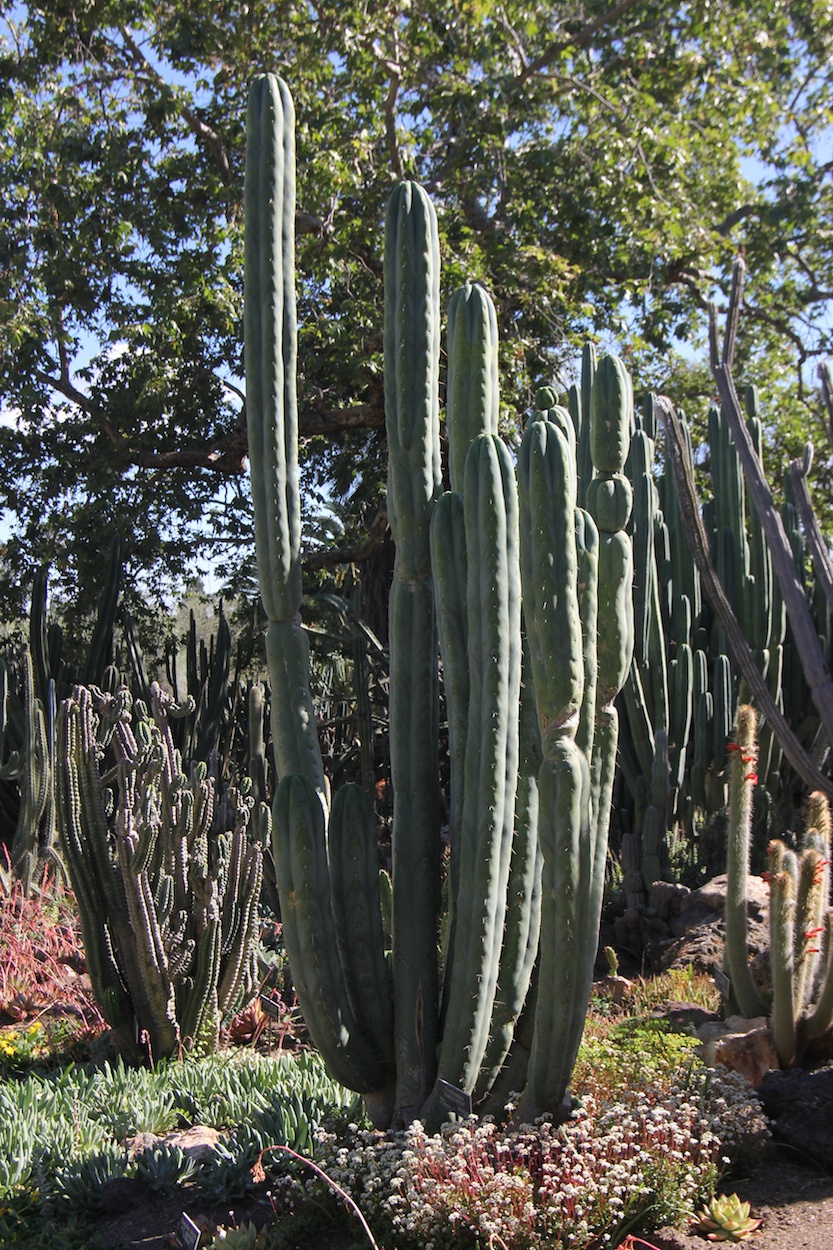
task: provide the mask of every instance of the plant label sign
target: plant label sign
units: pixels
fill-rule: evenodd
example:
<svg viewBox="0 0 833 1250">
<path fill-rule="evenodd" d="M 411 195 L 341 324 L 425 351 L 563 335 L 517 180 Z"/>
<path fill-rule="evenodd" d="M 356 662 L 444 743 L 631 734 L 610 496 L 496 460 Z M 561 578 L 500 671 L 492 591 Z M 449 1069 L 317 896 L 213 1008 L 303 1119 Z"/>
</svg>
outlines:
<svg viewBox="0 0 833 1250">
<path fill-rule="evenodd" d="M 716 967 L 713 972 L 713 979 L 716 986 L 724 999 L 728 997 L 731 986 L 730 978 L 721 970 Z"/>
<path fill-rule="evenodd" d="M 462 1118 L 468 1118 L 472 1113 L 472 1106 L 471 1095 L 465 1091 L 438 1077 L 439 1096 L 442 1106 Z"/>
<path fill-rule="evenodd" d="M 184 1250 L 197 1250 L 200 1244 L 201 1238 L 201 1230 L 187 1214 L 183 1212 L 180 1221 L 177 1232 L 177 1239 Z"/>
<path fill-rule="evenodd" d="M 270 1018 L 277 1021 L 280 1016 L 281 1003 L 264 994 L 260 994 L 260 1005 L 265 1015 Z"/>
</svg>

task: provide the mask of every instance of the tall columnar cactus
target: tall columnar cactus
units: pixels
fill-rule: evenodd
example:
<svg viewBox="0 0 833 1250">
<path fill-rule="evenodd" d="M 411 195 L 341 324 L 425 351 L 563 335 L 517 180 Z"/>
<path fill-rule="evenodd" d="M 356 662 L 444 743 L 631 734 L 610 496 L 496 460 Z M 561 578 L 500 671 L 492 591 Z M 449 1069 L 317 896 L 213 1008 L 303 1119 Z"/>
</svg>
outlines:
<svg viewBox="0 0 833 1250">
<path fill-rule="evenodd" d="M 526 1103 L 530 1107 L 557 1107 L 564 1096 L 580 1040 L 591 981 L 601 903 L 618 729 L 614 700 L 627 674 L 633 648 L 632 559 L 630 540 L 624 532 L 631 506 L 631 490 L 622 472 L 627 454 L 632 413 L 631 381 L 619 361 L 606 356 L 596 370 L 590 410 L 590 446 L 596 475 L 586 489 L 586 503 L 597 519 L 576 509 L 577 476 L 573 451 L 566 431 L 546 414 L 528 424 L 521 450 L 520 468 L 523 594 L 543 758 L 539 778 L 539 833 L 543 858 L 540 964 Z M 585 698 L 586 681 L 593 683 L 593 697 Z"/>
<path fill-rule="evenodd" d="M 130 1058 L 175 1056 L 182 1049 L 208 1052 L 217 1046 L 220 1025 L 255 992 L 254 946 L 262 870 L 262 849 L 249 837 L 250 802 L 245 784 L 225 795 L 232 816 L 230 829 L 219 828 L 216 784 L 204 765 L 192 764 L 190 779 L 183 774 L 168 720 L 178 710 L 156 684 L 152 685 L 152 717 L 141 703 L 134 707 L 125 688 L 113 696 L 92 687 L 76 687 L 61 706 L 58 721 L 58 806 L 63 850 L 78 905 L 86 956 L 94 993 L 125 1054 Z M 112 753 L 106 795 L 100 760 L 107 749 Z"/>
<path fill-rule="evenodd" d="M 388 444 L 388 514 L 396 549 L 393 583 L 390 596 L 390 740 L 391 780 L 395 797 L 392 840 L 393 870 L 393 961 L 398 1111 L 407 1122 L 416 1116 L 434 1081 L 438 1032 L 437 1006 L 439 987 L 435 932 L 439 907 L 439 699 L 436 615 L 430 553 L 430 522 L 433 505 L 441 490 L 438 396 L 440 333 L 439 298 L 439 248 L 436 215 L 424 190 L 406 181 L 393 190 L 387 209 L 385 248 L 385 397 Z"/>
<path fill-rule="evenodd" d="M 504 936 L 519 760 L 519 711 L 521 668 L 520 585 L 517 488 L 511 459 L 497 435 L 497 336 L 493 304 L 482 287 L 465 286 L 453 296 L 449 312 L 449 399 L 447 411 L 452 477 L 462 492 L 449 492 L 438 501 L 432 518 L 431 537 L 452 755 L 451 920 L 446 951 L 441 1043 L 438 1067 L 439 1080 L 460 1085 L 470 1095 L 475 1089 L 489 1042 Z M 497 1034 L 513 1025 L 529 980 L 522 988 L 506 983 L 509 959 L 501 992 L 502 1013 L 488 1067 L 502 1062 Z M 431 1123 L 436 1120 L 441 1098 L 440 1085 L 423 1113 Z"/>
<path fill-rule="evenodd" d="M 750 972 L 747 936 L 747 904 L 753 792 L 757 779 L 757 716 L 753 708 L 743 704 L 738 710 L 736 736 L 733 744 L 729 795 L 729 828 L 728 833 L 725 962 L 733 1000 L 743 1016 L 752 1017 L 765 1013 L 765 1007 Z"/>
<path fill-rule="evenodd" d="M 313 747 L 307 657 L 299 641 L 300 567 L 291 518 L 299 512 L 289 414 L 294 408 L 291 282 L 291 107 L 284 85 L 267 76 L 252 85 L 246 190 L 246 358 L 250 374 L 250 448 L 263 599 L 269 618 L 273 721 L 290 745 L 276 753 L 280 779 L 274 802 L 273 839 L 285 937 L 298 995 L 313 1038 L 334 1075 L 363 1094 L 377 1125 L 421 1117 L 438 1124 L 451 1085 L 462 1100 L 487 1094 L 503 1062 L 532 974 L 542 897 L 536 781 L 542 738 L 548 799 L 557 788 L 557 814 L 547 839 L 571 847 L 575 862 L 565 868 L 550 849 L 550 886 L 543 893 L 551 941 L 543 946 L 535 1032 L 535 1105 L 557 1111 L 580 1037 L 596 945 L 615 739 L 611 704 L 630 642 L 625 607 L 630 567 L 618 478 L 628 445 L 622 426 L 630 389 L 620 387 L 593 418 L 607 427 L 597 438 L 597 470 L 611 486 L 613 513 L 605 512 L 605 609 L 614 621 L 598 624 L 596 612 L 598 537 L 592 518 L 576 510 L 575 434 L 568 413 L 555 407 L 531 424 L 560 442 L 560 470 L 543 469 L 533 493 L 539 532 L 527 560 L 533 581 L 546 589 L 535 621 L 527 621 L 538 708 L 528 679 L 522 703 L 518 501 L 512 463 L 497 435 L 497 342 L 494 310 L 481 288 L 466 286 L 452 301 L 448 417 L 454 490 L 440 497 L 438 398 L 439 294 L 436 220 L 425 191 L 410 182 L 397 186 L 387 207 L 385 260 L 385 388 L 389 453 L 388 512 L 397 550 L 390 606 L 390 736 L 394 799 L 391 964 L 388 971 L 376 866 L 374 815 L 362 787 L 344 787 L 331 800 Z M 438 635 L 441 642 L 452 755 L 450 923 L 441 993 L 439 969 Z M 569 940 L 572 959 L 552 959 L 555 930 Z M 554 1051 L 561 1058 L 556 1086 L 541 1075 Z M 595 685 L 597 648 L 603 656 L 603 681 Z M 594 744 L 594 728 L 602 721 L 601 749 Z M 268 395 L 262 378 L 280 376 Z M 554 722 L 569 707 L 563 733 Z"/>
<path fill-rule="evenodd" d="M 277 769 L 280 776 L 296 773 L 308 777 L 323 797 L 325 784 L 308 680 L 309 646 L 301 625 L 300 506 L 298 487 L 296 370 L 297 332 L 294 269 L 295 175 L 293 102 L 285 85 L 271 74 L 257 77 L 250 92 L 247 133 L 244 314 L 246 349 L 247 422 L 260 591 L 268 619 L 267 650 L 273 687 L 280 687 L 281 695 L 272 699 L 272 735 Z"/>
<path fill-rule="evenodd" d="M 312 1034 L 333 1075 L 365 1096 L 374 1119 L 387 1124 L 393 1113 L 395 1071 L 389 984 L 382 937 L 372 807 L 362 787 L 352 788 L 332 806 L 324 775 L 309 684 L 309 648 L 301 625 L 300 506 L 297 475 L 296 330 L 294 278 L 294 112 L 286 84 L 270 74 L 255 78 L 249 96 L 246 180 L 245 322 L 249 447 L 261 595 L 268 620 L 267 649 L 270 670 L 272 735 L 279 781 L 273 804 L 273 853 L 287 949 L 300 1002 Z M 336 886 L 365 901 L 351 917 L 348 906 L 332 907 L 331 896 Z M 427 992 L 428 1013 L 436 1012 L 436 951 L 432 950 L 434 980 Z M 433 610 L 430 606 L 424 651 L 433 635 Z M 346 917 L 356 922 L 352 942 L 347 942 Z M 418 1029 L 416 1000 L 411 1009 L 411 1027 Z M 413 1037 L 413 1052 L 418 1053 L 422 1033 Z M 423 585 L 428 572 L 427 553 L 423 560 Z M 436 768 L 430 784 L 436 794 Z M 432 1062 L 432 1043 L 424 1051 Z M 423 864 L 422 878 L 432 870 Z M 424 543 L 427 552 L 427 516 Z"/>
<path fill-rule="evenodd" d="M 46 708 L 36 695 L 35 674 L 30 651 L 24 648 L 10 667 L 15 681 L 13 691 L 8 690 L 8 668 L 3 664 L 4 714 L 8 706 L 15 725 L 11 738 L 16 745 L 14 765 L 4 775 L 16 780 L 19 796 L 19 809 L 10 848 L 12 870 L 28 892 L 38 868 L 54 857 L 56 850 L 55 798 L 54 793 L 54 681 L 46 685 Z"/>
</svg>

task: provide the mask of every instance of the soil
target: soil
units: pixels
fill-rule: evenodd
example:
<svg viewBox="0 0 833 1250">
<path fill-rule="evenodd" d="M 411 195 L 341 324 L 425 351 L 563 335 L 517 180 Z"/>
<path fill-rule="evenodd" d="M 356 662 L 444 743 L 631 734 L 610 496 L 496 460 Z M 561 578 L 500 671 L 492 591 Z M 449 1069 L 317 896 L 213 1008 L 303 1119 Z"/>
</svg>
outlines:
<svg viewBox="0 0 833 1250">
<path fill-rule="evenodd" d="M 752 1215 L 763 1222 L 747 1243 L 756 1250 L 831 1250 L 833 1246 L 833 1176 L 797 1163 L 781 1150 L 775 1148 L 749 1177 L 734 1178 L 724 1187 L 730 1192 L 736 1192 L 742 1200 L 750 1202 Z M 645 1235 L 645 1243 L 660 1250 L 703 1250 L 709 1243 L 702 1235 L 667 1228 Z M 635 1250 L 645 1250 L 638 1241 Z"/>
</svg>

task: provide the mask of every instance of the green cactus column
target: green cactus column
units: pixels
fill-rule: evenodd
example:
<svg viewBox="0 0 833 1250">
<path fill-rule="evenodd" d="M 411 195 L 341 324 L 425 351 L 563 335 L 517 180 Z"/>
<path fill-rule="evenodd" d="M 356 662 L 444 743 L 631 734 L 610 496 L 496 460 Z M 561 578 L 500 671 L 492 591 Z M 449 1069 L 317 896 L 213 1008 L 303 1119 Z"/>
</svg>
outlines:
<svg viewBox="0 0 833 1250">
<path fill-rule="evenodd" d="M 385 405 L 389 455 L 388 514 L 397 552 L 390 601 L 390 671 L 391 777 L 394 795 L 393 853 L 393 957 L 397 1116 L 407 1123 L 417 1116 L 435 1079 L 438 1024 L 437 935 L 440 867 L 438 753 L 439 723 L 438 646 L 429 534 L 431 511 L 441 489 L 438 407 L 440 329 L 439 308 L 439 247 L 435 212 L 425 192 L 415 183 L 403 182 L 394 189 L 387 209 L 385 255 Z"/>
<path fill-rule="evenodd" d="M 753 792 L 757 779 L 757 714 L 751 706 L 743 705 L 738 708 L 735 742 L 731 744 L 732 756 L 729 790 L 729 821 L 727 855 L 727 875 L 725 965 L 731 984 L 732 997 L 742 1015 L 750 1018 L 765 1013 L 765 1007 L 750 972 L 747 936 L 747 904 Z"/>
<path fill-rule="evenodd" d="M 374 1123 L 389 1125 L 393 1100 L 390 1000 L 382 940 L 372 804 L 361 787 L 351 787 L 330 808 L 309 684 L 309 650 L 301 625 L 300 506 L 297 475 L 296 340 L 294 277 L 294 123 L 292 102 L 286 85 L 270 74 L 253 81 L 249 100 L 246 181 L 245 318 L 249 448 L 261 595 L 268 618 L 267 649 L 272 690 L 271 707 L 272 731 L 279 782 L 273 804 L 272 841 L 286 944 L 299 1001 L 316 1045 L 334 1077 L 364 1095 Z M 405 628 L 419 627 L 418 617 L 405 612 Z M 345 935 L 344 915 L 351 911 L 351 933 Z M 356 909 L 351 903 L 359 896 L 367 905 Z"/>
<path fill-rule="evenodd" d="M 260 591 L 268 619 L 267 648 L 272 686 L 272 732 L 278 775 L 299 774 L 307 777 L 323 797 L 325 788 L 315 716 L 309 692 L 309 648 L 301 626 L 300 505 L 297 470 L 297 423 L 296 368 L 297 338 L 294 269 L 295 176 L 294 111 L 287 85 L 273 75 L 261 75 L 252 82 L 248 107 L 245 199 L 245 306 L 247 424 Z"/>
<path fill-rule="evenodd" d="M 632 491 L 623 471 L 628 454 L 633 420 L 633 396 L 630 375 L 616 356 L 608 355 L 600 360 L 594 379 L 590 418 L 591 452 L 595 475 L 586 492 L 587 507 L 598 527 L 597 678 L 595 704 L 595 733 L 591 766 L 591 868 L 585 924 L 583 982 L 581 992 L 581 1012 L 585 1012 L 591 986 L 601 912 L 613 785 L 616 766 L 619 726 L 615 702 L 630 669 L 634 646 L 632 542 L 626 530 L 632 504 Z M 575 1023 L 570 1044 L 573 1063 L 581 1037 L 581 1024 Z"/>
<path fill-rule="evenodd" d="M 464 504 L 468 578 L 466 589 L 467 630 L 470 691 L 465 766 L 465 779 L 459 847 L 451 849 L 460 859 L 453 949 L 446 973 L 446 1006 L 438 1076 L 472 1093 L 487 1045 L 503 938 L 518 768 L 518 721 L 521 656 L 517 491 L 509 452 L 496 435 L 482 434 L 474 441 L 466 459 Z M 429 1127 L 434 1123 L 434 1114 L 423 1114 Z"/>
<path fill-rule="evenodd" d="M 590 776 L 587 758 L 576 742 L 584 690 L 584 655 L 580 614 L 575 529 L 575 467 L 567 437 L 557 425 L 542 416 L 528 424 L 518 461 L 521 516 L 521 563 L 524 605 L 543 756 L 539 777 L 539 838 L 543 857 L 538 992 L 526 1097 L 527 1108 L 558 1111 L 574 1061 L 568 1054 L 575 1013 L 585 1007 L 579 1004 L 584 965 L 582 917 L 586 914 L 585 892 L 590 878 Z"/>
</svg>

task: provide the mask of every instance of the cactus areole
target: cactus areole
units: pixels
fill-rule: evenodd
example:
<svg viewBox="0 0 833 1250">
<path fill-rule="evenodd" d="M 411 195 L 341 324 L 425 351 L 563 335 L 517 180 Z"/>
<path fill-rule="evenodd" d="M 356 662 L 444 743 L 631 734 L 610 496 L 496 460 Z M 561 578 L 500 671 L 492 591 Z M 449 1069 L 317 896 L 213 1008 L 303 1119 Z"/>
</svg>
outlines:
<svg viewBox="0 0 833 1250">
<path fill-rule="evenodd" d="M 397 552 L 390 601 L 390 758 L 394 803 L 391 889 L 376 868 L 376 818 L 366 789 L 347 785 L 332 797 L 323 771 L 309 687 L 309 652 L 300 619 L 301 591 L 295 366 L 293 110 L 287 87 L 271 74 L 253 81 L 249 104 L 246 182 L 245 317 L 249 444 L 261 594 L 269 621 L 267 639 L 278 784 L 273 805 L 273 847 L 286 944 L 299 1002 L 313 1039 L 334 1077 L 363 1094 L 370 1114 L 380 1128 L 421 1119 L 431 1131 L 463 1107 L 502 1109 L 509 1091 L 527 1087 L 527 1110 L 560 1112 L 583 1027 L 596 949 L 617 729 L 614 701 L 628 668 L 633 641 L 628 485 L 622 476 L 632 413 L 630 379 L 618 361 L 606 357 L 596 372 L 600 393 L 586 396 L 590 427 L 578 442 L 567 410 L 550 405 L 530 422 L 517 472 L 498 434 L 498 330 L 493 304 L 483 287 L 466 283 L 449 308 L 447 419 L 453 490 L 442 494 L 439 429 L 440 265 L 436 216 L 423 188 L 403 181 L 391 193 L 385 224 L 385 393 L 388 448 L 388 514 Z M 451 862 L 442 887 L 439 727 L 440 655 L 448 715 L 451 763 Z M 594 458 L 593 516 L 577 507 L 579 442 Z M 389 919 L 392 951 L 384 952 Z"/>
</svg>

